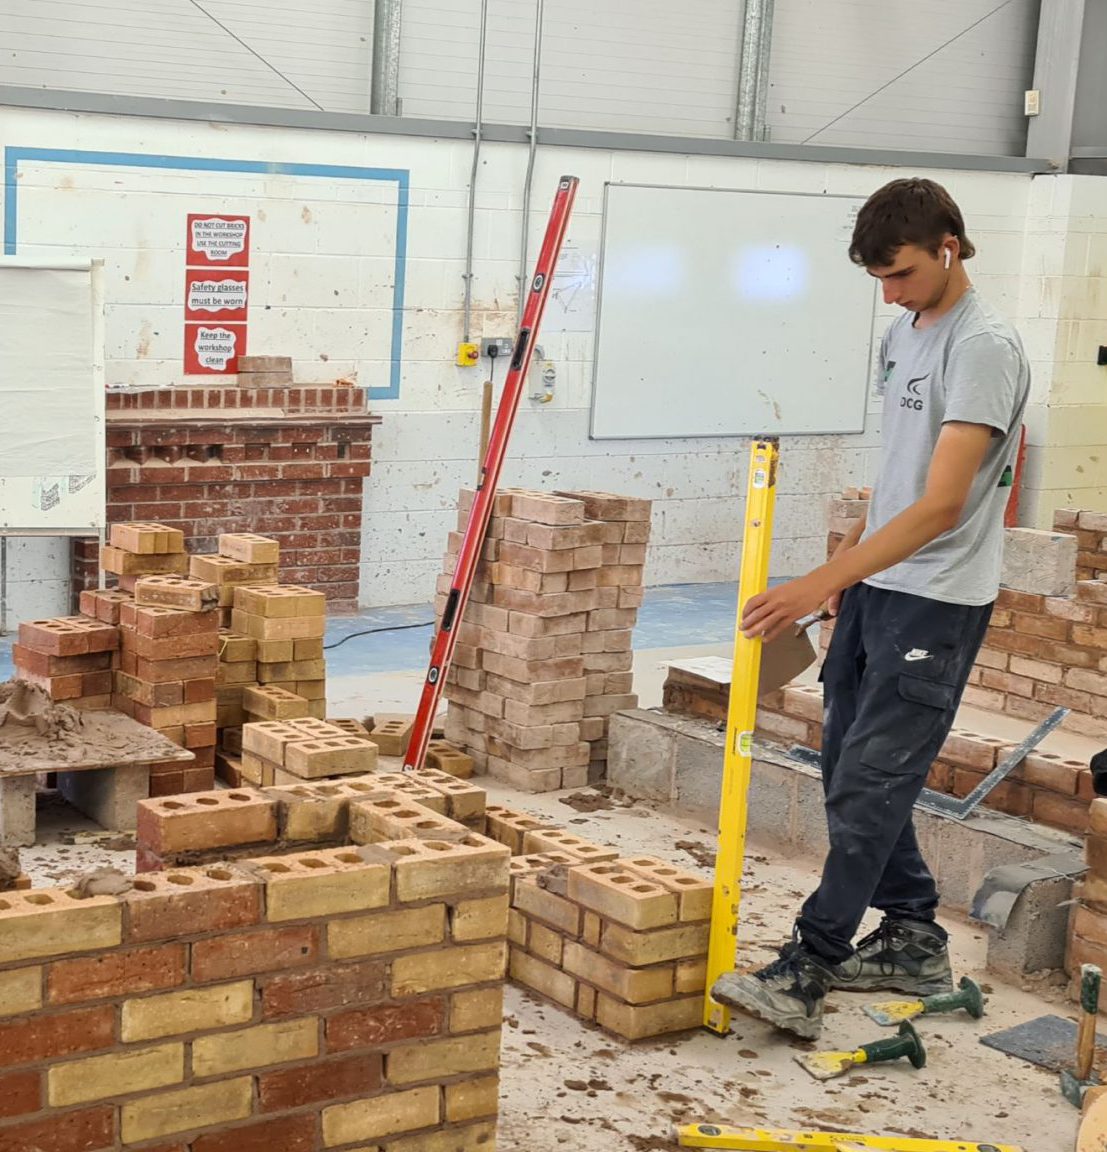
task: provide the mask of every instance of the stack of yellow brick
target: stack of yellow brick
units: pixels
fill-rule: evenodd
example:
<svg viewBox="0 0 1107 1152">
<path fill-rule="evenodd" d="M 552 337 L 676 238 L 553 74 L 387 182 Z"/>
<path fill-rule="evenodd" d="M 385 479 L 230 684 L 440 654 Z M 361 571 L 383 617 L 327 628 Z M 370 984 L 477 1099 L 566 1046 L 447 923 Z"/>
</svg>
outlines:
<svg viewBox="0 0 1107 1152">
<path fill-rule="evenodd" d="M 279 544 L 276 540 L 251 533 L 225 533 L 218 536 L 218 554 L 192 555 L 189 559 L 189 572 L 191 576 L 216 584 L 219 594 L 218 602 L 221 626 L 230 628 L 236 587 L 256 585 L 273 585 L 279 583 Z"/>
<path fill-rule="evenodd" d="M 696 1027 L 701 1022 L 713 886 L 707 881 L 650 856 L 619 857 L 617 851 L 596 845 L 520 813 L 490 805 L 487 811 L 487 834 L 522 851 L 513 856 L 510 928 L 510 977 L 618 1036 L 633 1040 Z"/>
<path fill-rule="evenodd" d="M 325 597 L 323 593 L 295 586 L 259 585 L 236 587 L 234 594 L 234 607 L 232 611 L 232 632 L 255 639 L 257 680 L 260 685 L 282 689 L 305 699 L 309 704 L 306 714 L 322 719 L 326 714 L 325 663 L 323 652 L 323 639 L 325 628 Z"/>
<path fill-rule="evenodd" d="M 344 775 L 360 775 L 376 770 L 377 746 L 366 738 L 346 734 L 342 729 L 314 717 L 247 723 L 242 730 L 241 778 L 260 786 L 280 785 Z"/>
<path fill-rule="evenodd" d="M 119 590 L 133 593 L 137 580 L 144 576 L 165 574 L 183 576 L 189 573 L 189 557 L 185 552 L 183 531 L 157 523 L 145 522 L 131 522 L 111 525 L 110 542 L 100 552 L 100 564 L 104 571 L 117 577 Z"/>
</svg>

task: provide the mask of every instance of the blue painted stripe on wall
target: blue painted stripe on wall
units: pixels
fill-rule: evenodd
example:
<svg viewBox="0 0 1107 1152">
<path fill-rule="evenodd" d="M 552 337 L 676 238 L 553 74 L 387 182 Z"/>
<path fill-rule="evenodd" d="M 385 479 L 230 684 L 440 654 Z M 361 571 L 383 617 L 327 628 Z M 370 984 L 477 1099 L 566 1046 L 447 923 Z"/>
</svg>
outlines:
<svg viewBox="0 0 1107 1152">
<path fill-rule="evenodd" d="M 390 369 L 389 386 L 368 389 L 368 399 L 396 399 L 399 395 L 401 369 L 410 175 L 407 169 L 222 159 L 217 158 L 7 146 L 5 150 L 3 243 L 5 255 L 17 255 L 18 203 L 18 164 L 23 160 L 49 163 L 88 164 L 143 168 L 319 177 L 337 179 L 357 179 L 395 182 L 397 186 L 397 211 Z"/>
</svg>

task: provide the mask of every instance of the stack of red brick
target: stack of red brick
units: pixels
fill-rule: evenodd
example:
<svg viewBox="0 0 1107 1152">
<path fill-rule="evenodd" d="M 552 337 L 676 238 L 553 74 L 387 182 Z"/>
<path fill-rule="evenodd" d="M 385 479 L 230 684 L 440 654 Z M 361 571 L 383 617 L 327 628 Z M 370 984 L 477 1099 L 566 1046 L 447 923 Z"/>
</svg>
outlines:
<svg viewBox="0 0 1107 1152">
<path fill-rule="evenodd" d="M 498 495 L 447 683 L 447 739 L 469 752 L 480 769 L 523 788 L 538 791 L 582 785 L 605 771 L 608 721 L 612 712 L 633 707 L 631 635 L 643 594 L 642 578 L 649 527 L 650 503 L 604 493 L 507 490 Z M 473 497 L 472 491 L 462 491 L 458 532 L 452 534 L 438 586 L 437 613 L 443 612 Z"/>
<path fill-rule="evenodd" d="M 114 655 L 119 647 L 119 629 L 88 615 L 22 622 L 19 627 L 19 642 L 13 645 L 12 654 L 17 677 L 43 688 L 53 700 L 81 709 L 103 709 L 111 706 Z"/>
<path fill-rule="evenodd" d="M 241 752 L 240 727 L 248 717 L 242 699 L 250 689 L 288 696 L 296 707 L 290 715 L 324 717 L 326 707 L 323 644 L 325 597 L 320 591 L 272 584 L 278 570 L 278 543 L 252 534 L 224 534 L 218 556 L 187 556 L 180 532 L 159 523 L 115 524 L 103 560 L 121 587 L 81 592 L 81 616 L 25 623 L 13 652 L 17 676 L 44 687 L 53 700 L 84 708 L 116 708 L 193 752 L 196 762 L 183 770 L 178 763 L 151 766 L 151 796 L 211 788 L 217 744 L 222 730 L 236 755 Z M 219 628 L 223 619 L 237 625 L 237 632 Z"/>
<path fill-rule="evenodd" d="M 1057 531 L 1070 532 L 1076 536 L 1078 549 L 1076 574 L 1077 580 L 1089 580 L 1107 576 L 1107 513 L 1084 510 L 1063 509 L 1055 512 L 1053 526 Z"/>
<path fill-rule="evenodd" d="M 1072 975 L 1072 992 L 1074 999 L 1079 997 L 1080 971 L 1082 963 L 1092 963 L 1107 971 L 1107 799 L 1100 798 L 1092 801 L 1089 810 L 1088 834 L 1084 845 L 1087 871 L 1074 890 L 1078 896 L 1072 914 L 1065 969 Z"/>
</svg>

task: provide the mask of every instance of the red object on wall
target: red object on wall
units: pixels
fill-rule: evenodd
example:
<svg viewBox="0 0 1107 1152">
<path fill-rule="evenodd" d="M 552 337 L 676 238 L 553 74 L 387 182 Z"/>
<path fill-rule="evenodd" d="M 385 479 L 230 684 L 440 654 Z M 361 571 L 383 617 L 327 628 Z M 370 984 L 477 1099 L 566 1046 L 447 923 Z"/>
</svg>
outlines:
<svg viewBox="0 0 1107 1152">
<path fill-rule="evenodd" d="M 247 316 L 249 271 L 244 269 L 214 271 L 202 269 L 187 269 L 185 280 L 185 319 L 210 325 L 217 323 L 246 322 Z"/>
<path fill-rule="evenodd" d="M 1004 521 L 1005 527 L 1016 527 L 1018 523 L 1018 509 L 1021 487 L 1026 455 L 1026 429 L 1024 425 L 1021 430 L 1019 446 L 1017 454 L 1012 489 L 1009 495 L 1005 511 Z"/>
<path fill-rule="evenodd" d="M 188 375 L 226 375 L 238 373 L 238 357 L 246 354 L 247 328 L 245 323 L 227 324 L 218 322 L 210 323 L 186 323 L 184 327 L 184 372 Z"/>
<path fill-rule="evenodd" d="M 250 239 L 249 216 L 190 213 L 187 217 L 184 347 L 184 374 L 189 375 L 230 375 L 238 373 L 238 357 L 246 353 Z"/>
<path fill-rule="evenodd" d="M 209 213 L 191 213 L 187 215 L 186 266 L 193 267 L 244 268 L 249 264 L 250 220 L 249 216 L 231 216 Z"/>
</svg>

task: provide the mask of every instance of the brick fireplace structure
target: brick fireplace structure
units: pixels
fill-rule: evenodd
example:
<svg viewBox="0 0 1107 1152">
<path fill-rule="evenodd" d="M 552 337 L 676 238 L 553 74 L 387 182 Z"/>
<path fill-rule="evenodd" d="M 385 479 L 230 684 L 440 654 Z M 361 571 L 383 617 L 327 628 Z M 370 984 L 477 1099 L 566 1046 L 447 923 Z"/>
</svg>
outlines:
<svg viewBox="0 0 1107 1152">
<path fill-rule="evenodd" d="M 275 538 L 281 543 L 281 582 L 305 585 L 325 592 L 331 612 L 353 611 L 357 606 L 362 516 L 362 488 L 371 466 L 371 432 L 381 417 L 368 414 L 365 390 L 351 385 L 256 387 L 222 385 L 110 391 L 107 397 L 107 498 L 109 523 L 150 520 L 183 529 L 188 552 L 215 552 L 219 533 L 251 531 Z M 97 540 L 74 540 L 72 556 L 73 594 L 97 584 Z"/>
</svg>

